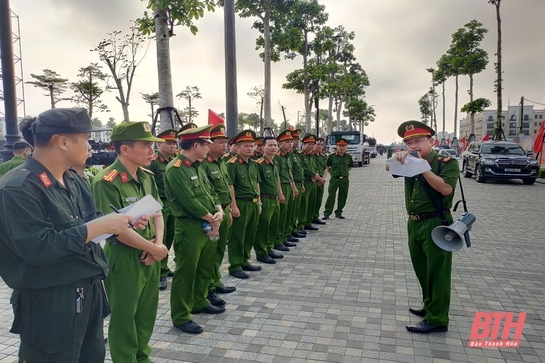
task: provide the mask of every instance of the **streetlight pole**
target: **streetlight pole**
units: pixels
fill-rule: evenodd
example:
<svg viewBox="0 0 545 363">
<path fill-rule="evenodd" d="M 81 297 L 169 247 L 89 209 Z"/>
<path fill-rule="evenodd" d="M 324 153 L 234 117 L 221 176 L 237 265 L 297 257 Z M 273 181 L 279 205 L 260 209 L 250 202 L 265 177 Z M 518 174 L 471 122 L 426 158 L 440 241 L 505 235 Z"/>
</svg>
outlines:
<svg viewBox="0 0 545 363">
<path fill-rule="evenodd" d="M 238 119 L 237 86 L 236 55 L 236 44 L 234 0 L 225 0 L 224 5 L 224 30 L 225 52 L 226 98 L 226 104 L 227 134 L 231 137 L 237 134 L 238 127 L 237 123 Z"/>
</svg>

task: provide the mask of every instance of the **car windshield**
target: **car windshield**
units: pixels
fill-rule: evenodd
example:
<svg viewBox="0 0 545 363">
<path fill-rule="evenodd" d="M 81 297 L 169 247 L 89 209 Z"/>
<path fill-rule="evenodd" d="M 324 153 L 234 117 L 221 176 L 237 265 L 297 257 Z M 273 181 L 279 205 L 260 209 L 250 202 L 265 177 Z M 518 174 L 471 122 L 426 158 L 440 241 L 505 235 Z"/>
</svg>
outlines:
<svg viewBox="0 0 545 363">
<path fill-rule="evenodd" d="M 330 135 L 330 144 L 333 145 L 335 144 L 337 139 L 342 138 L 346 139 L 350 145 L 356 145 L 360 144 L 360 135 L 358 134 L 338 134 L 334 135 Z"/>
<path fill-rule="evenodd" d="M 449 154 L 454 156 L 456 155 L 456 151 L 452 149 L 446 149 L 442 151 L 445 154 Z"/>
<path fill-rule="evenodd" d="M 526 154 L 523 149 L 519 145 L 515 144 L 486 144 L 482 146 L 482 154 L 507 155 L 518 155 L 522 156 Z"/>
</svg>

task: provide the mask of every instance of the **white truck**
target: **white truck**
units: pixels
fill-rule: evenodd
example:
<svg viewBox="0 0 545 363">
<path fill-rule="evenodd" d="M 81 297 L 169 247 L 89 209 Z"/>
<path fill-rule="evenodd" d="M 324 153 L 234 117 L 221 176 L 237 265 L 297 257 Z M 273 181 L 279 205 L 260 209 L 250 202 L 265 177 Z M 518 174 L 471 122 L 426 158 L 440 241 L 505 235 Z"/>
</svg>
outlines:
<svg viewBox="0 0 545 363">
<path fill-rule="evenodd" d="M 354 163 L 356 163 L 360 166 L 370 163 L 370 154 L 369 147 L 375 147 L 376 143 L 376 139 L 369 138 L 364 134 L 358 131 L 340 131 L 336 132 L 332 132 L 327 138 L 327 153 L 334 153 L 336 150 L 336 139 L 343 138 L 348 141 L 347 149 L 347 153 L 351 155 Z"/>
</svg>

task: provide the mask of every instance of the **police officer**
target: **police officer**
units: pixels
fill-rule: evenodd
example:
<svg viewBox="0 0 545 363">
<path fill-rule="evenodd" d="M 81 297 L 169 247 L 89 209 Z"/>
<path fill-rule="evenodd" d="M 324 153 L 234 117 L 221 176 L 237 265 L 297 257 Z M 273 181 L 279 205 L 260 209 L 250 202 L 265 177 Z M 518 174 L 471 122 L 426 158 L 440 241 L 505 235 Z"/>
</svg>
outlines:
<svg viewBox="0 0 545 363">
<path fill-rule="evenodd" d="M 318 174 L 321 178 L 321 180 L 317 180 L 316 185 L 317 190 L 315 206 L 312 217 L 312 224 L 327 224 L 320 219 L 320 211 L 323 199 L 325 188 L 325 177 L 326 173 L 327 165 L 326 166 L 327 156 L 323 152 L 324 139 L 320 137 L 316 139 L 316 144 L 314 148 L 314 161 Z"/>
<path fill-rule="evenodd" d="M 225 125 L 220 124 L 213 127 L 210 132 L 210 138 L 212 142 L 209 146 L 208 156 L 202 162 L 202 166 L 213 188 L 221 203 L 222 208 L 225 214 L 219 229 L 219 239 L 216 243 L 216 247 L 213 262 L 213 272 L 208 291 L 208 299 L 214 306 L 222 306 L 226 304 L 224 300 L 219 297 L 216 293 L 229 293 L 233 292 L 237 289 L 232 286 L 225 286 L 221 281 L 221 274 L 220 269 L 225 253 L 227 242 L 230 236 L 230 228 L 232 221 L 230 210 L 231 197 L 228 179 L 227 167 L 222 157 L 226 153 L 228 137 L 225 134 Z"/>
<path fill-rule="evenodd" d="M 108 334 L 111 355 L 114 362 L 150 362 L 149 356 L 151 352 L 149 342 L 157 315 L 160 262 L 169 252 L 163 243 L 164 223 L 160 210 L 146 229 L 137 231 L 141 237 L 140 243 L 136 244 L 120 236 L 113 236 L 108 239 L 104 249 L 109 261 L 110 273 L 105 281 L 105 285 L 112 312 L 109 324 Z M 112 208 L 121 209 L 134 203 L 147 195 L 151 196 L 161 203 L 156 183 L 151 172 L 143 167 L 149 167 L 154 155 L 153 143 L 165 141 L 152 135 L 150 125 L 146 122 L 124 122 L 114 127 L 110 136 L 117 158 L 113 163 L 97 174 L 93 181 L 92 190 L 98 209 L 104 213 L 110 212 Z"/>
<path fill-rule="evenodd" d="M 219 314 L 225 311 L 224 306 L 214 306 L 207 298 L 209 287 L 213 274 L 216 249 L 216 241 L 211 239 L 219 236 L 219 229 L 224 217 L 221 203 L 212 188 L 200 161 L 206 157 L 210 140 L 210 133 L 211 125 L 181 131 L 181 153 L 167 167 L 165 178 L 165 188 L 172 212 L 176 218 L 175 225 L 175 242 L 176 270 L 172 281 L 171 296 L 171 317 L 174 326 L 184 332 L 192 334 L 200 334 L 203 330 L 201 326 L 192 320 L 192 314 Z M 212 230 L 207 233 L 203 231 L 203 226 L 211 225 Z"/>
<path fill-rule="evenodd" d="M 273 136 L 268 136 L 262 139 L 264 155 L 260 158 L 256 160 L 260 175 L 260 192 L 262 204 L 262 211 L 259 217 L 258 229 L 255 239 L 254 248 L 256 252 L 256 259 L 261 262 L 268 264 L 276 264 L 274 257 L 279 257 L 273 250 L 279 226 L 280 208 L 280 204 L 285 202 L 285 197 L 282 190 L 279 175 L 279 170 L 278 161 L 275 157 L 278 150 L 277 140 Z"/>
<path fill-rule="evenodd" d="M 105 362 L 105 349 L 103 331 L 103 318 L 109 314 L 108 304 L 101 282 L 108 273 L 107 261 L 102 248 L 91 240 L 103 234 L 118 234 L 124 238 L 139 236 L 127 226 L 133 218 L 120 214 L 112 214 L 102 217 L 97 210 L 89 189 L 85 182 L 73 169 L 68 169 L 73 165 L 83 165 L 88 155 L 90 132 L 94 130 L 86 110 L 81 108 L 56 108 L 42 113 L 28 124 L 33 131 L 35 150 L 33 156 L 27 158 L 22 166 L 3 176 L 0 182 L 0 274 L 8 286 L 14 289 L 11 299 L 14 311 L 14 321 L 10 332 L 20 334 L 19 362 L 85 362 L 94 363 Z"/>
<path fill-rule="evenodd" d="M 292 175 L 296 186 L 298 190 L 298 192 L 294 200 L 293 214 L 291 216 L 291 233 L 284 245 L 288 247 L 292 247 L 296 246 L 295 242 L 299 242 L 299 238 L 305 238 L 307 233 L 303 228 L 299 228 L 299 222 L 301 210 L 301 205 L 305 191 L 304 182 L 303 157 L 299 152 L 299 144 L 301 129 L 296 129 L 291 132 L 293 137 L 292 152 L 289 154 L 292 161 Z"/>
<path fill-rule="evenodd" d="M 393 157 L 402 163 L 411 152 L 416 152 L 418 157 L 426 160 L 432 169 L 414 177 L 405 178 L 405 203 L 409 218 L 407 223 L 408 235 L 408 241 L 412 264 L 422 289 L 423 308 L 409 308 L 410 313 L 425 318 L 418 323 L 406 326 L 407 330 L 417 333 L 443 332 L 448 331 L 451 283 L 452 253 L 441 249 L 434 243 L 431 237 L 432 230 L 439 225 L 452 223 L 453 219 L 450 213 L 456 185 L 459 174 L 459 167 L 455 159 L 443 158 L 433 149 L 434 141 L 432 137 L 435 133 L 433 129 L 419 121 L 407 121 L 398 126 L 398 135 L 403 138 L 408 150 L 394 153 Z"/>
<path fill-rule="evenodd" d="M 295 199 L 299 192 L 293 179 L 292 170 L 292 158 L 290 155 L 293 143 L 292 130 L 283 130 L 277 137 L 279 148 L 275 159 L 278 163 L 279 174 L 282 192 L 284 196 L 285 202 L 280 204 L 279 221 L 279 226 L 274 244 L 274 249 L 280 251 L 289 251 L 288 247 L 283 244 L 291 237 L 292 224 L 291 224 Z M 268 254 L 272 258 L 283 258 L 282 254 L 272 251 Z"/>
<path fill-rule="evenodd" d="M 255 150 L 251 158 L 254 160 L 256 160 L 260 158 L 264 155 L 264 152 L 263 137 L 259 136 L 260 137 L 256 137 L 255 142 Z"/>
<path fill-rule="evenodd" d="M 249 261 L 254 244 L 259 216 L 261 212 L 261 203 L 259 185 L 260 179 L 257 164 L 251 159 L 254 149 L 255 132 L 251 130 L 243 130 L 233 138 L 233 143 L 237 145 L 238 153 L 227 162 L 231 192 L 231 211 L 233 218 L 232 230 L 228 246 L 229 272 L 231 276 L 241 279 L 248 279 L 249 275 L 244 271 L 261 271 L 261 266 L 252 265 Z"/>
<path fill-rule="evenodd" d="M 323 220 L 327 220 L 333 211 L 337 190 L 339 191 L 337 207 L 335 214 L 336 218 L 345 219 L 345 218 L 342 214 L 347 198 L 349 187 L 349 172 L 353 166 L 352 156 L 345 152 L 348 142 L 346 139 L 340 138 L 336 140 L 337 149 L 336 152 L 328 156 L 326 164 L 328 171 L 331 176 L 328 189 L 328 196 L 326 201 Z"/>
<path fill-rule="evenodd" d="M 165 141 L 157 144 L 158 149 L 153 157 L 149 170 L 153 172 L 159 195 L 163 204 L 162 212 L 165 226 L 164 237 L 163 243 L 170 251 L 174 237 L 174 218 L 171 213 L 164 189 L 164 174 L 166 167 L 170 161 L 174 159 L 177 145 L 177 131 L 173 129 L 168 129 L 156 135 Z M 168 268 L 168 254 L 161 262 L 161 267 L 159 285 L 159 289 L 163 290 L 167 289 L 167 277 L 173 276 L 173 272 Z"/>
<path fill-rule="evenodd" d="M 28 142 L 24 141 L 18 141 L 13 144 L 13 152 L 12 150 L 14 156 L 9 160 L 1 164 L 0 165 L 0 177 L 18 166 L 23 164 L 26 159 L 32 152 L 32 146 Z"/>
<path fill-rule="evenodd" d="M 319 174 L 316 166 L 314 162 L 314 149 L 316 140 L 316 136 L 312 134 L 307 134 L 302 138 L 303 148 L 299 153 L 302 155 L 304 175 L 304 187 L 305 191 L 301 203 L 301 210 L 298 225 L 298 229 L 313 230 L 319 230 L 311 224 L 312 223 L 316 200 L 317 194 L 317 182 L 325 182 Z"/>
</svg>

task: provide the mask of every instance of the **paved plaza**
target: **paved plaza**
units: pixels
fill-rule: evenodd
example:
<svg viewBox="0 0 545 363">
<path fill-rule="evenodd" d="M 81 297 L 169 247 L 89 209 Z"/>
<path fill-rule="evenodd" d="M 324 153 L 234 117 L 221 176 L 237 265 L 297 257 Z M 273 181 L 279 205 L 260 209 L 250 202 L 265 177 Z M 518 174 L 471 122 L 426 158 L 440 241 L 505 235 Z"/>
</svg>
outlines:
<svg viewBox="0 0 545 363">
<path fill-rule="evenodd" d="M 478 218 L 471 232 L 473 247 L 456 252 L 453 259 L 452 296 L 449 332 L 426 335 L 407 333 L 405 325 L 418 322 L 420 318 L 409 314 L 408 306 L 420 307 L 420 289 L 411 265 L 408 251 L 402 179 L 393 179 L 384 169 L 384 156 L 378 156 L 369 166 L 352 169 L 350 191 L 344 220 L 332 219 L 317 232 L 312 232 L 275 265 L 264 265 L 261 272 L 252 272 L 250 280 L 237 280 L 228 276 L 226 262 L 223 267 L 225 285 L 236 285 L 237 292 L 221 296 L 228 302 L 226 313 L 218 315 L 196 315 L 193 319 L 204 327 L 204 334 L 192 336 L 174 329 L 170 319 L 169 290 L 161 292 L 156 327 L 152 339 L 153 363 L 190 362 L 240 363 L 245 362 L 452 362 L 545 362 L 545 184 L 523 185 L 521 181 L 490 181 L 485 184 L 462 178 L 469 208 Z M 477 311 L 527 313 L 524 329 L 519 348 L 467 348 L 474 316 Z M 9 333 L 12 315 L 9 299 L 11 291 L 2 283 L 0 287 L 0 363 L 17 361 L 18 336 Z M 456 217 L 464 210 L 460 204 Z"/>
</svg>

